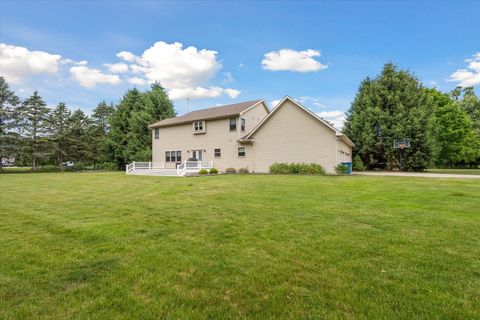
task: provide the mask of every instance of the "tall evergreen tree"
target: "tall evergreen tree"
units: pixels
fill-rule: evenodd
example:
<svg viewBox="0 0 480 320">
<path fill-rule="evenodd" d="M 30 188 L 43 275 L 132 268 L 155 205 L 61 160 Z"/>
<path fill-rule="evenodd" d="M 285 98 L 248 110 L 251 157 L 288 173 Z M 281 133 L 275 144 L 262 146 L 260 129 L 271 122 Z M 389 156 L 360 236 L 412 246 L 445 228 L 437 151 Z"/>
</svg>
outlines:
<svg viewBox="0 0 480 320">
<path fill-rule="evenodd" d="M 18 152 L 19 138 L 18 132 L 15 131 L 16 123 L 18 119 L 18 113 L 16 109 L 20 102 L 20 100 L 9 87 L 3 77 L 0 77 L 0 171 L 2 167 L 2 158 L 9 158 L 13 156 Z"/>
<path fill-rule="evenodd" d="M 36 90 L 33 95 L 25 100 L 18 109 L 20 118 L 19 126 L 25 139 L 25 151 L 30 157 L 33 171 L 37 169 L 38 161 L 46 157 L 48 124 L 49 110 L 41 97 L 39 96 Z"/>
<path fill-rule="evenodd" d="M 176 116 L 173 106 L 164 89 L 158 83 L 154 83 L 149 91 L 142 93 L 135 89 L 130 90 L 125 94 L 112 117 L 110 123 L 111 127 L 107 147 L 113 150 L 113 160 L 120 168 L 132 161 L 151 161 L 151 131 L 147 126 L 160 119 Z"/>
<path fill-rule="evenodd" d="M 89 118 L 82 110 L 78 109 L 72 113 L 69 119 L 69 127 L 67 135 L 69 140 L 68 147 L 69 147 L 68 152 L 70 159 L 79 162 L 86 163 L 90 162 L 91 158 L 90 153 L 90 143 L 91 143 L 89 135 L 88 135 L 91 122 Z"/>
<path fill-rule="evenodd" d="M 52 150 L 51 150 L 54 163 L 58 165 L 62 163 L 68 159 L 69 139 L 69 130 L 71 113 L 64 102 L 60 102 L 57 106 L 51 113 L 48 120 L 49 128 L 49 137 L 51 142 Z"/>
<path fill-rule="evenodd" d="M 101 101 L 93 111 L 92 118 L 93 124 L 94 124 L 105 134 L 107 134 L 109 130 L 109 119 L 114 112 L 114 107 L 112 102 L 109 106 L 105 101 Z"/>
<path fill-rule="evenodd" d="M 106 138 L 109 131 L 110 127 L 109 121 L 115 110 L 113 104 L 107 105 L 106 101 L 101 101 L 94 110 L 91 118 L 92 122 L 88 134 L 90 142 L 90 158 L 94 165 L 108 160 L 108 155 L 111 153 L 107 146 Z"/>
<path fill-rule="evenodd" d="M 432 111 L 428 103 L 421 83 L 409 71 L 399 70 L 392 63 L 388 63 L 384 67 L 380 75 L 373 80 L 367 79 L 363 81 L 348 113 L 344 132 L 353 140 L 357 147 L 356 153 L 360 154 L 365 164 L 370 167 L 378 167 L 391 169 L 399 166 L 399 151 L 392 146 L 395 139 L 409 138 L 411 142 L 411 147 L 405 150 L 405 167 L 409 170 L 422 170 L 428 167 L 432 158 L 432 139 L 431 128 L 433 124 L 430 115 Z"/>
</svg>

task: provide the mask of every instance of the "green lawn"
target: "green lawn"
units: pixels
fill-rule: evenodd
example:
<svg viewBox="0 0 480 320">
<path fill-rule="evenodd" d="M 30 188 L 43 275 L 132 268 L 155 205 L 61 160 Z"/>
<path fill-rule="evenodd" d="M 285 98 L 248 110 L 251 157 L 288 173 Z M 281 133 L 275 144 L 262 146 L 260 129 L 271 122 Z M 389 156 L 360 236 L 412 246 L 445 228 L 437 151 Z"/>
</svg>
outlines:
<svg viewBox="0 0 480 320">
<path fill-rule="evenodd" d="M 480 175 L 480 169 L 429 169 L 425 171 L 428 173 L 436 173 L 455 174 L 465 174 L 476 175 Z"/>
<path fill-rule="evenodd" d="M 339 177 L 244 175 L 186 178 L 127 176 L 121 173 L 42 173 L 0 175 L 0 319 L 234 319 L 243 318 L 266 319 L 480 319 L 480 181 L 470 180 L 393 177 Z"/>
</svg>

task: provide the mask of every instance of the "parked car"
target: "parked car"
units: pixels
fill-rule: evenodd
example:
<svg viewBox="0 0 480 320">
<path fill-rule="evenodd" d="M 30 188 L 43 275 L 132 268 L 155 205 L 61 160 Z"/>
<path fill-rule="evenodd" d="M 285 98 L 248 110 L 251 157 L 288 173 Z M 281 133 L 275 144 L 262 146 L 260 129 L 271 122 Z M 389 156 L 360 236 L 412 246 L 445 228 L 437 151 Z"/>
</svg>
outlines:
<svg viewBox="0 0 480 320">
<path fill-rule="evenodd" d="M 14 160 L 8 159 L 2 159 L 2 166 L 5 167 L 10 167 L 14 166 L 14 164 L 15 160 L 13 159 Z"/>
<path fill-rule="evenodd" d="M 61 164 L 61 165 L 65 167 L 71 167 L 75 166 L 75 163 L 72 161 L 67 161 Z"/>
</svg>

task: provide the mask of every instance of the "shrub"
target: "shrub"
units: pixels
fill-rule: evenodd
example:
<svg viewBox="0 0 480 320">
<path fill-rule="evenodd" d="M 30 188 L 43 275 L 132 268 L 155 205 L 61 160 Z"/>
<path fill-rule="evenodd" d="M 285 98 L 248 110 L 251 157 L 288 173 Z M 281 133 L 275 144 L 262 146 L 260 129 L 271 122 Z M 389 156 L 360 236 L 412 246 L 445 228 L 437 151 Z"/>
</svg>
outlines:
<svg viewBox="0 0 480 320">
<path fill-rule="evenodd" d="M 238 171 L 238 173 L 243 174 L 247 174 L 249 173 L 249 169 L 247 168 L 240 168 Z"/>
<path fill-rule="evenodd" d="M 301 163 L 290 163 L 292 164 L 284 163 L 273 163 L 269 169 L 270 173 L 275 174 L 326 174 L 322 166 L 318 164 L 314 163 L 309 164 Z"/>
<path fill-rule="evenodd" d="M 335 169 L 338 175 L 339 174 L 346 174 L 348 173 L 348 169 L 349 169 L 347 165 L 343 164 L 338 164 Z"/>
<path fill-rule="evenodd" d="M 234 168 L 226 168 L 225 171 L 225 173 L 229 174 L 233 174 L 237 173 L 237 170 Z"/>
<path fill-rule="evenodd" d="M 321 165 L 314 163 L 312 163 L 308 165 L 305 165 L 305 173 L 307 174 L 311 174 L 324 175 L 325 173 L 325 171 Z"/>
<path fill-rule="evenodd" d="M 361 171 L 365 170 L 365 167 L 361 158 L 359 155 L 356 155 L 353 159 L 353 161 L 352 166 L 353 170 L 357 171 Z"/>
<path fill-rule="evenodd" d="M 208 170 L 204 169 L 202 169 L 199 171 L 199 175 L 207 175 L 208 174 Z"/>
<path fill-rule="evenodd" d="M 218 170 L 215 168 L 211 168 L 210 170 L 210 174 L 218 174 Z"/>
<path fill-rule="evenodd" d="M 274 163 L 270 166 L 269 171 L 270 173 L 275 174 L 287 174 L 291 173 L 290 171 L 289 164 L 285 163 Z"/>
</svg>

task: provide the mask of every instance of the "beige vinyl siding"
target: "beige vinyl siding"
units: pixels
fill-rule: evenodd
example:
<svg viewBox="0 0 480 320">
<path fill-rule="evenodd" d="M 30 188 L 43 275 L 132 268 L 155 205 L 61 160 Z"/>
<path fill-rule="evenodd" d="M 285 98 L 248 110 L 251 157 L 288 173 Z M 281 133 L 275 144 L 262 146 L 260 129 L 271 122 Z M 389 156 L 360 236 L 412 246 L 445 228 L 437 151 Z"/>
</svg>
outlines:
<svg viewBox="0 0 480 320">
<path fill-rule="evenodd" d="M 152 139 L 152 161 L 157 162 L 165 162 L 165 151 L 174 150 L 182 150 L 182 162 L 192 157 L 192 150 L 203 150 L 203 160 L 208 161 L 213 160 L 215 168 L 222 171 L 230 167 L 237 169 L 242 168 L 247 168 L 253 172 L 253 148 L 251 144 L 241 144 L 236 141 L 247 133 L 240 131 L 240 125 L 239 118 L 237 115 L 237 131 L 230 132 L 229 127 L 229 118 L 205 121 L 205 133 L 201 134 L 193 134 L 192 122 L 190 123 L 160 128 L 160 135 L 159 139 Z M 264 106 L 260 104 L 249 110 L 243 115 L 246 120 L 246 127 L 247 129 L 257 125 L 267 114 Z M 247 149 L 245 157 L 238 157 L 238 147 L 243 146 Z M 221 158 L 214 158 L 214 149 L 221 148 Z M 166 168 L 175 168 L 176 164 L 172 162 L 165 163 Z"/>
<path fill-rule="evenodd" d="M 240 118 L 244 118 L 246 121 L 246 128 L 245 132 L 241 133 L 240 137 L 242 137 L 252 131 L 257 124 L 259 124 L 268 114 L 267 110 L 263 105 L 263 103 L 260 103 L 260 104 L 251 109 L 247 110 L 240 115 Z M 239 124 L 238 128 L 240 131 L 240 121 Z"/>
<path fill-rule="evenodd" d="M 270 165 L 276 162 L 284 162 L 317 163 L 323 166 L 327 173 L 335 173 L 335 156 L 337 139 L 334 131 L 325 125 L 289 100 L 286 100 L 270 117 L 254 134 L 255 172 L 261 173 L 269 171 Z"/>
</svg>

